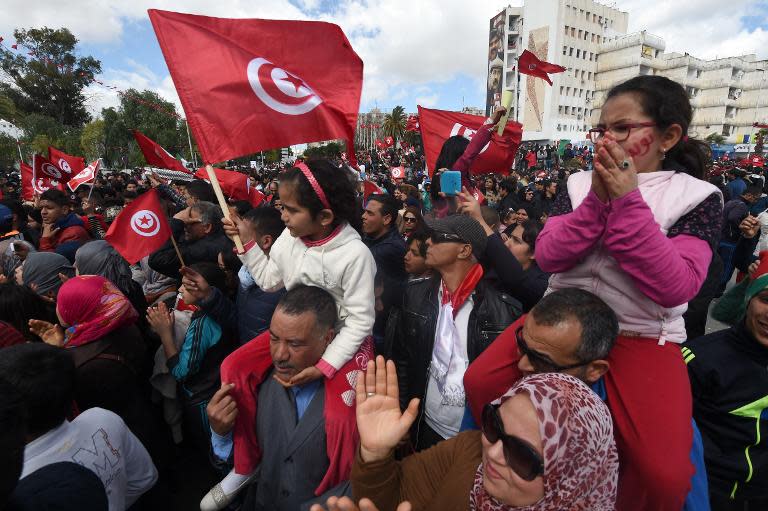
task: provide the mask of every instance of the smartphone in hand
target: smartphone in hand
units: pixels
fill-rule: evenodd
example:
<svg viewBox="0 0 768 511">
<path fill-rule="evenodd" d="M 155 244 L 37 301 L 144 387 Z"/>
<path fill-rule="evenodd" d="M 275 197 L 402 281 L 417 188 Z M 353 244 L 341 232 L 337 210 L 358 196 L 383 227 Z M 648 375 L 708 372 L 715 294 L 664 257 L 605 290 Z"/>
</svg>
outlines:
<svg viewBox="0 0 768 511">
<path fill-rule="evenodd" d="M 459 194 L 462 188 L 461 179 L 461 172 L 457 171 L 449 170 L 443 172 L 440 177 L 440 191 L 444 193 L 448 196 L 455 196 Z"/>
</svg>

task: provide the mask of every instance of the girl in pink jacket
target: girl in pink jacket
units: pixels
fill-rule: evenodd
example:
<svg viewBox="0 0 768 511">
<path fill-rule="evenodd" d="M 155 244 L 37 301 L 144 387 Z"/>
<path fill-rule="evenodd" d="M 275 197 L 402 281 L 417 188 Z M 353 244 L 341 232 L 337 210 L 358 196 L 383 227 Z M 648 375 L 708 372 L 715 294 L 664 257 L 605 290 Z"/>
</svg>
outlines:
<svg viewBox="0 0 768 511">
<path fill-rule="evenodd" d="M 608 405 L 613 415 L 621 466 L 617 510 L 681 510 L 694 472 L 689 457 L 692 441 L 690 385 L 679 344 L 686 340 L 683 314 L 705 279 L 720 227 L 723 200 L 719 190 L 702 179 L 708 156 L 706 145 L 688 136 L 693 111 L 683 86 L 660 76 L 638 76 L 614 87 L 607 95 L 598 125 L 589 134 L 595 144 L 594 171 L 574 173 L 555 202 L 551 215 L 536 243 L 536 260 L 542 270 L 553 273 L 548 291 L 574 286 L 597 294 L 616 312 L 622 330 L 603 367 L 611 369 L 603 376 Z M 532 364 L 516 347 L 515 331 L 524 321 L 523 317 L 504 332 L 469 368 L 465 376 L 465 387 L 475 418 L 483 404 L 495 399 Z M 576 367 L 562 371 L 582 377 L 592 361 L 580 360 Z"/>
</svg>

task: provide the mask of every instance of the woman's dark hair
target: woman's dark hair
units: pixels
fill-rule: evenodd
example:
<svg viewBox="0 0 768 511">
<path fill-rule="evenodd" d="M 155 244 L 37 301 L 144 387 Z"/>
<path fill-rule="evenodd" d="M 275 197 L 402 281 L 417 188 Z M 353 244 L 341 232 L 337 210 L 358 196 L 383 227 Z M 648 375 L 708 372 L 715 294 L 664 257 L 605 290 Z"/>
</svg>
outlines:
<svg viewBox="0 0 768 511">
<path fill-rule="evenodd" d="M 461 157 L 470 141 L 462 136 L 457 135 L 449 138 L 445 141 L 443 145 L 436 161 L 434 171 L 442 169 L 452 169 L 457 160 Z"/>
<path fill-rule="evenodd" d="M 227 288 L 225 272 L 216 264 L 209 262 L 197 262 L 189 265 L 189 268 L 200 274 L 210 286 L 215 287 L 225 294 L 227 294 Z"/>
<path fill-rule="evenodd" d="M 522 239 L 529 247 L 530 254 L 535 254 L 535 246 L 536 240 L 542 228 L 541 224 L 536 220 L 532 219 L 524 222 L 521 226 L 523 229 Z M 514 223 L 505 229 L 505 234 L 510 235 L 518 225 Z"/>
<path fill-rule="evenodd" d="M 491 191 L 493 192 L 497 192 L 499 187 L 499 185 L 497 181 L 493 175 L 488 175 L 484 176 L 477 176 L 477 177 L 482 179 L 482 187 L 486 193 L 489 189 L 485 188 L 485 183 L 489 180 L 491 180 L 492 184 Z"/>
<path fill-rule="evenodd" d="M 693 139 L 689 133 L 689 128 L 692 120 L 693 112 L 687 93 L 682 85 L 665 77 L 650 75 L 644 75 L 635 77 L 617 85 L 609 91 L 606 100 L 622 94 L 632 94 L 636 95 L 645 114 L 655 122 L 658 130 L 663 131 L 673 124 L 678 124 L 682 130 L 682 135 L 677 144 L 666 152 L 666 161 L 675 163 L 678 168 L 670 167 L 698 178 L 704 180 L 706 166 L 711 160 L 711 151 L 708 145 L 702 141 Z"/>
<path fill-rule="evenodd" d="M 31 318 L 54 323 L 58 322 L 53 306 L 27 286 L 21 286 L 9 282 L 0 284 L 0 319 L 10 324 L 23 335 L 28 342 L 40 342 L 39 338 L 30 332 L 28 322 Z"/>
<path fill-rule="evenodd" d="M 416 221 L 412 232 L 416 232 L 425 229 L 426 227 L 420 208 L 415 206 L 406 206 L 404 211 L 403 216 L 408 213 L 412 214 L 416 217 Z"/>
<path fill-rule="evenodd" d="M 239 282 L 238 273 L 242 266 L 242 262 L 236 254 L 231 250 L 224 250 L 220 252 L 224 267 L 225 267 L 225 285 L 227 289 L 226 294 L 231 297 L 235 295 L 237 292 Z"/>
<path fill-rule="evenodd" d="M 358 209 L 356 198 L 356 184 L 346 170 L 337 168 L 329 160 L 319 159 L 306 162 L 329 202 L 334 216 L 334 226 L 345 221 L 354 227 L 360 225 L 361 213 Z M 308 208 L 313 218 L 317 218 L 318 214 L 325 209 L 313 188 L 300 169 L 293 167 L 287 169 L 280 174 L 279 179 L 280 184 L 294 183 L 300 206 Z"/>
</svg>

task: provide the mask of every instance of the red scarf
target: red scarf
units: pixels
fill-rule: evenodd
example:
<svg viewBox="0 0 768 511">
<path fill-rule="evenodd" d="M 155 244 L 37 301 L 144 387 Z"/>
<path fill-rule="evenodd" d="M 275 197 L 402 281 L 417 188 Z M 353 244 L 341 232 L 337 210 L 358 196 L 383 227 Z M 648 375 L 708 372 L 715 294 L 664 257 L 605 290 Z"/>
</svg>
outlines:
<svg viewBox="0 0 768 511">
<path fill-rule="evenodd" d="M 473 292 L 476 286 L 483 276 L 483 269 L 481 265 L 476 263 L 467 274 L 457 289 L 452 294 L 448 289 L 443 279 L 442 284 L 442 294 L 441 305 L 451 304 L 453 312 L 454 320 L 461 307 Z"/>
<path fill-rule="evenodd" d="M 359 440 L 356 424 L 355 393 L 355 384 L 360 373 L 366 369 L 368 361 L 374 359 L 373 340 L 369 337 L 362 344 L 355 356 L 338 371 L 333 378 L 324 380 L 325 397 L 324 417 L 327 455 L 330 463 L 327 472 L 315 491 L 315 495 L 320 496 L 328 490 L 349 479 Z M 238 427 L 256 429 L 252 421 L 237 421 L 235 427 L 235 447 L 234 454 L 235 472 L 239 474 L 247 474 L 253 471 L 261 456 L 260 446 L 237 445 Z M 252 365 L 250 370 L 258 385 L 262 383 L 273 367 L 269 346 L 270 336 L 268 330 L 251 341 L 256 349 L 251 356 Z M 258 409 L 258 389 L 254 394 Z M 238 454 L 251 450 L 250 455 Z"/>
</svg>

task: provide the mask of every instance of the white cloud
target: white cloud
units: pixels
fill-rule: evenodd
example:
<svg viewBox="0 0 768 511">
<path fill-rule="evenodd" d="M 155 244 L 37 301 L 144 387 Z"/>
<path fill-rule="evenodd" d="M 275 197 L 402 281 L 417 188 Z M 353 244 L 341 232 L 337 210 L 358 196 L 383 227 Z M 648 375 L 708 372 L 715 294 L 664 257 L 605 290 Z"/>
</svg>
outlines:
<svg viewBox="0 0 768 511">
<path fill-rule="evenodd" d="M 429 108 L 434 107 L 438 105 L 438 101 L 440 97 L 438 93 L 434 93 L 434 94 L 422 96 L 418 96 L 415 98 L 416 104 Z"/>
<path fill-rule="evenodd" d="M 696 57 L 708 59 L 756 53 L 758 57 L 764 59 L 768 57 L 768 31 L 761 29 L 750 32 L 742 27 L 742 17 L 761 13 L 760 5 L 765 5 L 764 0 L 691 0 L 684 2 L 656 1 L 652 5 L 647 0 L 618 0 L 617 7 L 629 12 L 629 31 L 637 31 L 645 29 L 652 34 L 660 36 L 666 41 L 666 52 L 688 53 Z"/>
</svg>

